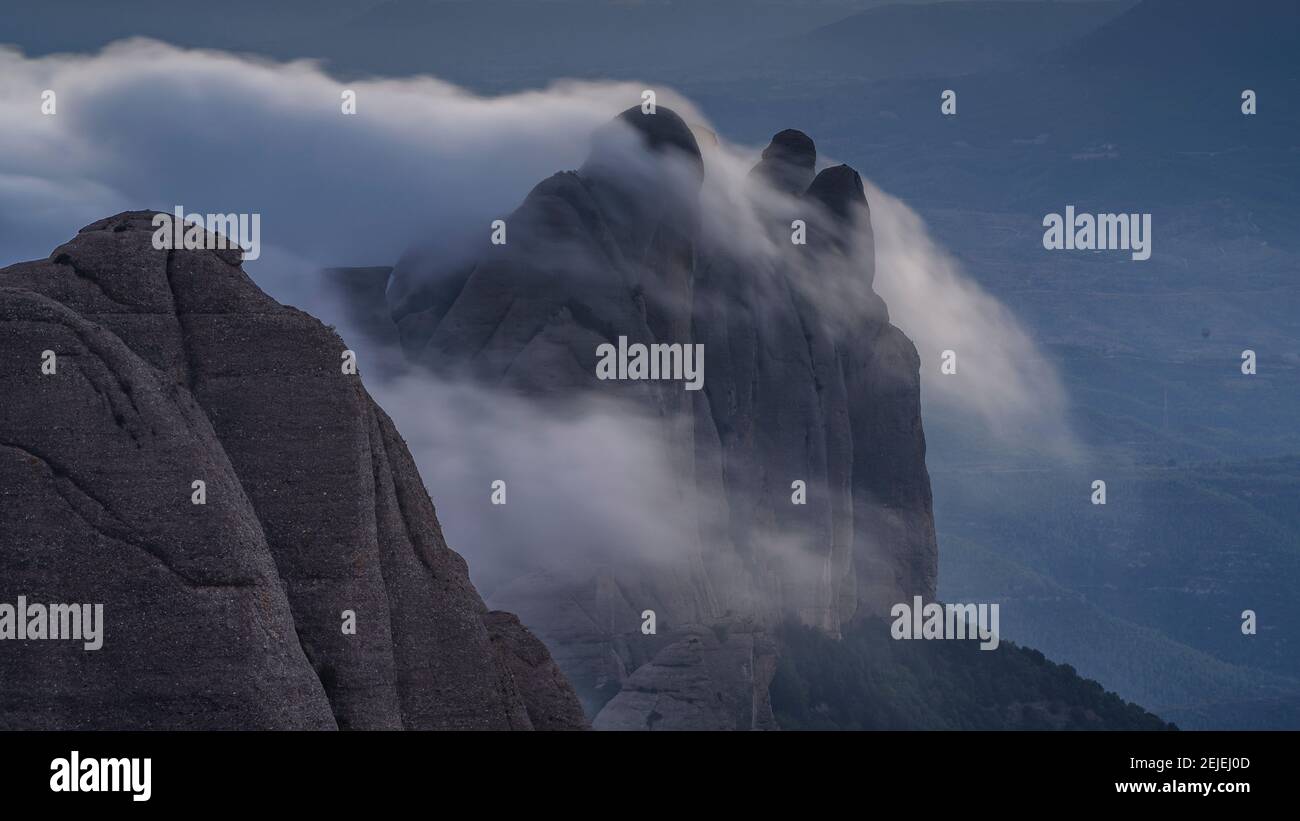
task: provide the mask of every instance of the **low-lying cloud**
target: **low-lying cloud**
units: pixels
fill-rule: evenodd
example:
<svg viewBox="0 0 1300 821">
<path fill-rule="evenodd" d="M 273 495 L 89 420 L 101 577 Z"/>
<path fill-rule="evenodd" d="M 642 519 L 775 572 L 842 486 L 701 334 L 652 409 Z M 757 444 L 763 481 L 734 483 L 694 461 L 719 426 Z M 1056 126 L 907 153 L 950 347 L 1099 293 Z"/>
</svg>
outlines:
<svg viewBox="0 0 1300 821">
<path fill-rule="evenodd" d="M 1075 459 L 1079 453 L 1078 443 L 1066 420 L 1067 396 L 1058 373 L 1012 312 L 962 272 L 958 262 L 934 242 L 920 217 L 904 203 L 867 183 L 876 247 L 876 289 L 890 307 L 892 319 L 915 343 L 921 358 L 926 402 L 936 402 L 950 413 L 968 415 L 967 430 L 983 427 L 997 441 L 1060 459 Z M 956 372 L 945 374 L 940 371 L 944 352 L 955 354 Z"/>
<path fill-rule="evenodd" d="M 115 44 L 97 55 L 27 58 L 12 48 L 0 51 L 0 265 L 45 255 L 87 223 L 127 209 L 261 214 L 262 255 L 247 270 L 272 295 L 345 327 L 345 314 L 324 294 L 320 267 L 392 264 L 413 245 L 480 232 L 512 211 L 534 184 L 557 171 L 581 166 L 594 130 L 642 98 L 638 83 L 560 82 L 538 91 L 483 98 L 429 77 L 338 83 L 309 61 L 282 63 L 136 40 Z M 688 541 L 654 512 L 671 504 L 677 483 L 642 422 L 594 404 L 561 421 L 505 401 L 487 406 L 485 396 L 423 374 L 379 379 L 383 370 L 369 369 L 368 385 L 397 421 L 417 456 L 455 546 L 487 555 L 505 540 L 484 525 L 492 478 L 506 479 L 512 517 L 525 515 L 543 541 L 546 527 L 569 533 L 566 510 L 588 511 L 573 560 L 629 532 L 641 533 L 646 545 Z M 1011 314 L 981 289 L 930 239 L 920 219 L 901 202 L 867 185 L 877 246 L 875 289 L 886 298 L 893 320 L 916 342 L 922 357 L 925 408 L 968 415 L 986 431 L 1009 440 L 1070 441 L 1060 381 Z M 774 255 L 784 252 L 761 230 L 762 209 L 787 207 L 773 191 L 756 197 L 745 178 L 757 151 L 709 140 L 701 216 L 741 254 Z M 659 104 L 671 107 L 694 126 L 712 128 L 690 102 L 659 88 Z M 939 375 L 939 351 L 958 352 L 958 375 Z M 341 113 L 343 90 L 356 92 L 356 116 Z M 43 91 L 55 91 L 57 114 L 41 114 Z M 531 497 L 526 489 L 542 484 L 546 491 Z"/>
<path fill-rule="evenodd" d="M 405 247 L 431 231 L 486 224 L 510 211 L 538 180 L 582 161 L 591 131 L 640 97 L 641 88 L 626 83 L 560 82 L 544 90 L 491 98 L 479 97 L 432 78 L 387 79 L 341 84 L 308 61 L 281 63 L 211 51 L 185 50 L 147 39 L 118 42 L 97 55 L 26 58 L 10 47 L 0 49 L 0 249 L 8 259 L 42 256 L 85 224 L 121 210 L 150 208 L 170 213 L 177 204 L 198 213 L 260 212 L 267 242 L 292 255 L 334 265 L 390 263 Z M 342 91 L 356 92 L 356 115 L 342 114 Z M 42 115 L 42 93 L 55 91 L 56 114 Z"/>
</svg>

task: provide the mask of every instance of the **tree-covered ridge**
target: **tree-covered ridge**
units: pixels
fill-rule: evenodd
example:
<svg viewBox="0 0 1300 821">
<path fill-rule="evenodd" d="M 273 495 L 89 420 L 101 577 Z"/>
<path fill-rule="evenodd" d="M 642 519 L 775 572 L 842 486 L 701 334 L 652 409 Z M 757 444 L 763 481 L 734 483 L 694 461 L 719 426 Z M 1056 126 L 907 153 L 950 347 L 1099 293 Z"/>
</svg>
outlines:
<svg viewBox="0 0 1300 821">
<path fill-rule="evenodd" d="M 887 620 L 869 620 L 856 624 L 838 640 L 811 628 L 787 622 L 779 631 L 783 651 L 770 692 L 778 724 L 786 730 L 1022 730 L 1043 729 L 1144 730 L 1177 729 L 1142 708 L 1104 690 L 1097 682 L 1080 677 L 1072 666 L 1053 663 L 1037 651 L 1003 641 L 996 650 L 980 650 L 978 640 L 898 641 L 891 639 Z"/>
</svg>

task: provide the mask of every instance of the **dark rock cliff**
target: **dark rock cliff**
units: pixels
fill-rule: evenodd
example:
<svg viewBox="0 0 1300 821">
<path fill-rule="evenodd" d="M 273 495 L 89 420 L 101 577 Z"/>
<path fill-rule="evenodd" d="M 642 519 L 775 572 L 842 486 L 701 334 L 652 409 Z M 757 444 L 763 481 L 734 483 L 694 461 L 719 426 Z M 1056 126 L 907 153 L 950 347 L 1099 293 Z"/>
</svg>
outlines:
<svg viewBox="0 0 1300 821">
<path fill-rule="evenodd" d="M 796 130 L 778 133 L 749 177 L 756 190 L 777 192 L 782 203 L 764 217 L 776 254 L 755 255 L 706 229 L 698 193 L 709 163 L 687 124 L 663 106 L 650 116 L 631 108 L 597 138 L 584 167 L 543 180 L 507 219 L 508 242 L 481 248 L 469 262 L 447 267 L 410 252 L 394 269 L 387 295 L 409 359 L 541 402 L 563 403 L 581 395 L 619 396 L 662 423 L 661 443 L 679 480 L 680 501 L 670 513 L 698 536 L 674 565 L 612 561 L 581 574 L 529 572 L 493 592 L 492 603 L 517 611 L 545 638 L 593 714 L 609 701 L 596 726 L 769 726 L 765 689 L 773 667 L 761 630 L 790 614 L 834 635 L 857 618 L 886 613 L 893 603 L 936 593 L 937 553 L 920 410 L 918 358 L 914 346 L 888 319 L 886 307 L 870 288 L 875 273 L 869 210 L 860 176 L 845 165 L 816 172 L 813 140 Z M 609 382 L 596 379 L 597 348 L 622 336 L 630 342 L 703 344 L 705 352 L 704 390 L 686 392 L 680 382 Z M 731 671 L 716 704 L 702 711 L 691 692 L 714 667 Z M 672 626 L 666 635 L 646 636 L 638 630 L 644 608 Z M 807 245 L 791 244 L 791 217 L 806 221 Z M 794 480 L 807 483 L 807 504 L 791 504 Z M 847 295 L 830 313 L 818 293 Z M 688 666 L 693 671 L 670 688 L 663 679 Z M 727 638 L 712 637 L 701 625 L 723 629 Z M 742 671 L 724 659 L 746 658 Z M 630 149 L 628 131 L 641 139 Z"/>
<path fill-rule="evenodd" d="M 106 626 L 103 649 L 86 652 L 78 641 L 0 641 L 0 728 L 563 728 L 584 726 L 576 697 L 543 648 L 517 621 L 489 612 L 469 580 L 465 562 L 445 543 L 434 509 L 401 436 L 355 376 L 342 372 L 343 340 L 316 319 L 265 296 L 240 268 L 238 252 L 154 250 L 149 212 L 132 212 L 94 223 L 46 259 L 0 269 L 0 588 L 6 601 L 103 603 Z M 206 483 L 206 504 L 191 502 L 195 480 Z M 54 374 L 40 370 L 44 350 L 57 355 Z M 355 634 L 344 632 L 344 610 L 355 614 Z"/>
</svg>

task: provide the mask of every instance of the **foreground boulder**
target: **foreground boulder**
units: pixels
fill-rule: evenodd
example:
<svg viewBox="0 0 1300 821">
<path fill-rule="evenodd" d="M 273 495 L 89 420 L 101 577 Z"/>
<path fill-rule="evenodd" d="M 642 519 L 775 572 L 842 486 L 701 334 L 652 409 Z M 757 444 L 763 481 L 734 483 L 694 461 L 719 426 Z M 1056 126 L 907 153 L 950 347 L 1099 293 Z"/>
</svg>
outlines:
<svg viewBox="0 0 1300 821">
<path fill-rule="evenodd" d="M 0 728 L 175 728 L 514 729 L 583 727 L 575 695 L 562 675 L 515 675 L 523 669 L 546 669 L 546 651 L 519 624 L 510 625 L 510 641 L 494 640 L 487 609 L 471 584 L 464 561 L 447 546 L 428 496 L 402 438 L 353 373 L 341 367 L 346 344 L 315 318 L 268 298 L 241 270 L 237 251 L 155 251 L 149 212 L 132 212 L 96 222 L 45 259 L 0 269 L 0 537 L 0 601 L 103 604 L 103 646 L 93 651 L 69 640 L 0 640 Z"/>
</svg>

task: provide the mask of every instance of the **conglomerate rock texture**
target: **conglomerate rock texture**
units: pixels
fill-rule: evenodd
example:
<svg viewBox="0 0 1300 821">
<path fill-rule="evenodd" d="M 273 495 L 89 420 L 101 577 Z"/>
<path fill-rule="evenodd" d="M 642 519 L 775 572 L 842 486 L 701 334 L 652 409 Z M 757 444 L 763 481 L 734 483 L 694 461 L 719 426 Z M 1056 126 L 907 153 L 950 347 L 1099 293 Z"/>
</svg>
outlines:
<svg viewBox="0 0 1300 821">
<path fill-rule="evenodd" d="M 342 360 L 347 345 L 319 320 L 267 297 L 241 270 L 239 250 L 157 250 L 151 212 L 128 212 L 91 224 L 45 259 L 0 270 L 0 601 L 104 604 L 103 649 L 86 652 L 79 641 L 0 641 L 0 728 L 86 729 L 375 728 L 552 728 L 585 726 L 574 692 L 562 676 L 516 672 L 549 669 L 546 650 L 514 621 L 505 640 L 468 577 L 466 564 L 444 541 L 438 519 L 402 437 Z"/>
</svg>

